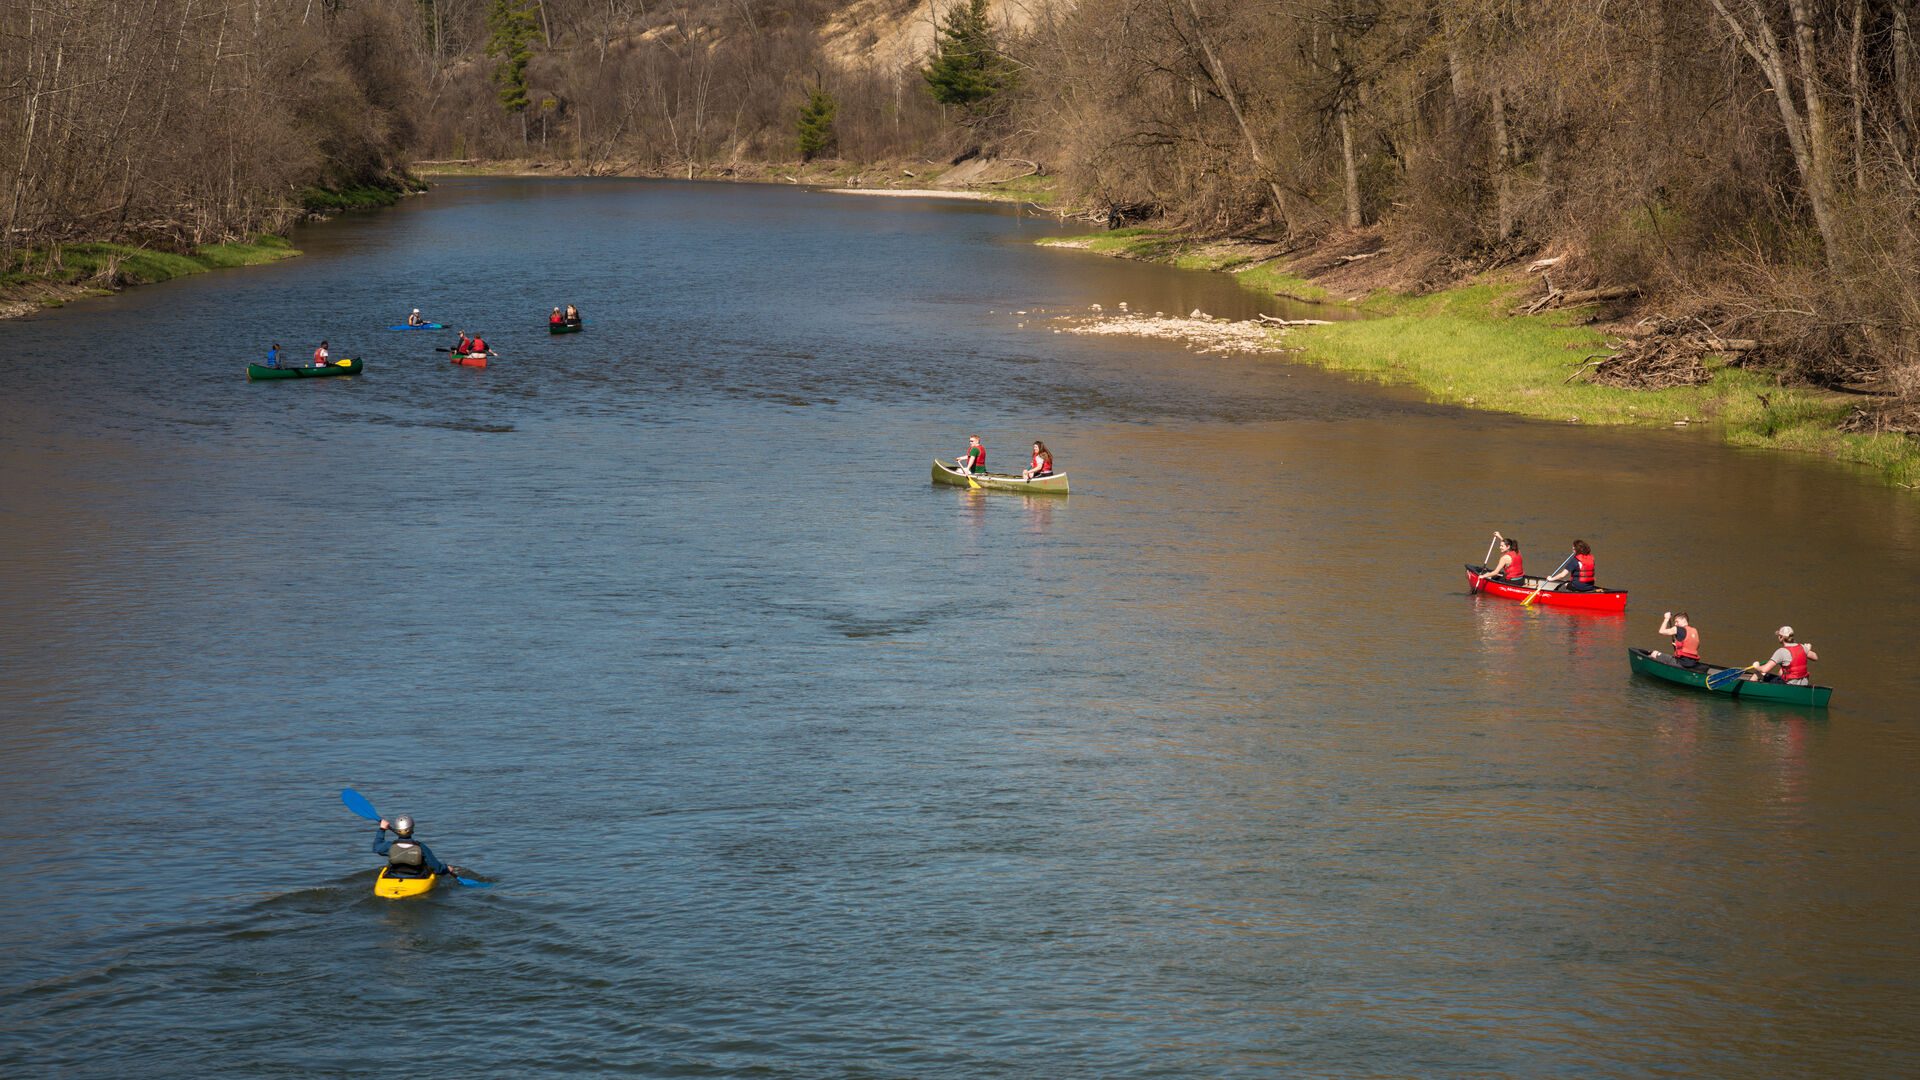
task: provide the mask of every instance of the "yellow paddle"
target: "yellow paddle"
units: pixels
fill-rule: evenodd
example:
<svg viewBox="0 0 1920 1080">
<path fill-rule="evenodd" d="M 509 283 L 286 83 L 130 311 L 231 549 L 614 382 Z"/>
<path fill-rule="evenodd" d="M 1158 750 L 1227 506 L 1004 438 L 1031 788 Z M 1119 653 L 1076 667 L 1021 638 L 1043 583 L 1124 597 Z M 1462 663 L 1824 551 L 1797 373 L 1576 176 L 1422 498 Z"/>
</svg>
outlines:
<svg viewBox="0 0 1920 1080">
<path fill-rule="evenodd" d="M 969 474 L 967 478 L 968 485 L 970 489 L 977 490 L 981 489 L 981 485 Z"/>
<path fill-rule="evenodd" d="M 349 367 L 355 362 L 350 358 L 344 358 L 335 362 L 333 366 Z"/>
</svg>

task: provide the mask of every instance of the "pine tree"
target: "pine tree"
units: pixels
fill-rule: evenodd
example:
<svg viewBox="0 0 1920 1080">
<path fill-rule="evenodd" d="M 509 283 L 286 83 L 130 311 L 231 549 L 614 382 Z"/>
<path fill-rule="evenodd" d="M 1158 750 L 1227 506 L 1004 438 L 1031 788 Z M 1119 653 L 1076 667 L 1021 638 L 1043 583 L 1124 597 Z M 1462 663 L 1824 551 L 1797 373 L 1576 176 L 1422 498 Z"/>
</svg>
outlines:
<svg viewBox="0 0 1920 1080">
<path fill-rule="evenodd" d="M 988 15 L 987 0 L 967 0 L 950 9 L 947 19 L 938 29 L 933 60 L 922 72 L 934 99 L 944 105 L 960 106 L 971 117 L 977 118 L 987 112 L 996 96 L 1015 85 L 1015 71 L 998 49 Z"/>
<path fill-rule="evenodd" d="M 494 0 L 487 22 L 490 36 L 486 45 L 485 55 L 501 60 L 492 77 L 498 86 L 498 101 L 507 112 L 522 114 L 524 139 L 524 112 L 531 103 L 525 71 L 532 56 L 532 43 L 539 37 L 539 27 L 533 9 L 522 0 Z"/>
<path fill-rule="evenodd" d="M 837 140 L 834 124 L 837 102 L 823 87 L 816 87 L 811 91 L 808 102 L 801 107 L 796 124 L 798 148 L 802 161 L 809 161 L 834 148 Z"/>
</svg>

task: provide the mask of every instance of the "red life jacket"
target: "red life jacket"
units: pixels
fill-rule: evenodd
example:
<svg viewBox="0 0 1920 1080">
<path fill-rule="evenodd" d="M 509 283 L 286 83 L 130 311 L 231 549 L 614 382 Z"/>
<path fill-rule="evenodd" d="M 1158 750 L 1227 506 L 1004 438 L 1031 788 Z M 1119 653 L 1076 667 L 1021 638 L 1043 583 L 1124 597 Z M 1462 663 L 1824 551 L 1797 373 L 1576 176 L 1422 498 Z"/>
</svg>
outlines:
<svg viewBox="0 0 1920 1080">
<path fill-rule="evenodd" d="M 1790 659 L 1783 674 L 1785 679 L 1790 680 L 1804 679 L 1808 677 L 1808 660 L 1804 646 L 1797 644 L 1787 644 L 1782 647 L 1789 653 Z"/>
<path fill-rule="evenodd" d="M 985 468 L 986 452 L 983 445 L 970 448 L 967 464 L 970 469 L 978 470 Z"/>
<path fill-rule="evenodd" d="M 459 339 L 454 351 L 459 354 L 464 354 L 469 351 L 470 339 L 463 334 Z"/>
<path fill-rule="evenodd" d="M 313 357 L 315 366 L 324 366 L 328 363 L 329 357 L 328 351 L 324 348 L 316 348 Z"/>
<path fill-rule="evenodd" d="M 555 325 L 561 325 L 564 321 L 564 317 L 560 312 L 554 311 L 550 316 L 550 324 Z"/>
<path fill-rule="evenodd" d="M 474 353 L 482 353 L 488 350 L 484 339 L 476 336 L 471 340 L 468 351 Z M 1589 570 L 1589 581 L 1592 576 Z"/>
<path fill-rule="evenodd" d="M 1031 465 L 1031 469 L 1037 473 L 1047 472 L 1051 472 L 1051 460 L 1041 455 L 1037 454 L 1032 457 Z"/>
<path fill-rule="evenodd" d="M 1508 551 L 1509 561 L 1505 576 L 1511 580 L 1520 580 L 1523 576 L 1523 561 L 1521 553 L 1517 550 Z"/>
<path fill-rule="evenodd" d="M 1595 563 L 1591 554 L 1583 555 L 1575 554 L 1574 559 L 1574 580 L 1582 584 L 1592 585 L 1595 580 Z"/>
<path fill-rule="evenodd" d="M 1697 629 L 1690 625 L 1676 630 L 1677 636 L 1674 645 L 1674 656 L 1683 658 L 1698 659 L 1699 655 L 1698 651 L 1699 635 Z"/>
</svg>

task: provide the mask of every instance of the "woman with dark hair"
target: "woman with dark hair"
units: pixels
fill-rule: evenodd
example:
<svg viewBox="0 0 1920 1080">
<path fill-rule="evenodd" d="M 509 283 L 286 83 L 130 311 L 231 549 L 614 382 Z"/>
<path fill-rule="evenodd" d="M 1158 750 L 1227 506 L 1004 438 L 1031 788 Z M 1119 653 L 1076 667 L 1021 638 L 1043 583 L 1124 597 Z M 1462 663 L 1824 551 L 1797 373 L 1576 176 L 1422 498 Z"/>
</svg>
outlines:
<svg viewBox="0 0 1920 1080">
<path fill-rule="evenodd" d="M 1030 479 L 1052 475 L 1054 470 L 1052 455 L 1043 442 L 1035 440 L 1033 444 L 1033 453 L 1031 461 L 1031 466 L 1022 472 L 1022 479 Z"/>
<path fill-rule="evenodd" d="M 1561 591 L 1570 592 L 1596 592 L 1595 577 L 1595 563 L 1590 547 L 1584 540 L 1574 539 L 1572 553 L 1559 570 L 1548 576 L 1547 582 L 1566 581 Z"/>
<path fill-rule="evenodd" d="M 1489 571 L 1488 576 L 1502 577 L 1513 583 L 1518 584 L 1524 576 L 1523 561 L 1517 539 L 1505 538 L 1497 530 L 1493 535 L 1493 540 L 1501 546 L 1502 555 Z"/>
</svg>

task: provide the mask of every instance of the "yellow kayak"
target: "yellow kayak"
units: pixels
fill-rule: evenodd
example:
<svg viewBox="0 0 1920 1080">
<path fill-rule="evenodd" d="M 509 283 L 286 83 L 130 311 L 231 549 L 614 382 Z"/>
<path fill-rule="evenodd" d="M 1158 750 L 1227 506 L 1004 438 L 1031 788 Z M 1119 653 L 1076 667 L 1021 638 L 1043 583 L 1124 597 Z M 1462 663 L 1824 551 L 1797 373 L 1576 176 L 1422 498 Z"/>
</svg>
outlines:
<svg viewBox="0 0 1920 1080">
<path fill-rule="evenodd" d="M 430 874 L 423 877 L 410 877 L 391 876 L 392 867 L 381 869 L 375 883 L 374 892 L 376 896 L 388 899 L 399 899 L 422 896 L 431 891 L 437 881 L 438 875 Z"/>
</svg>

